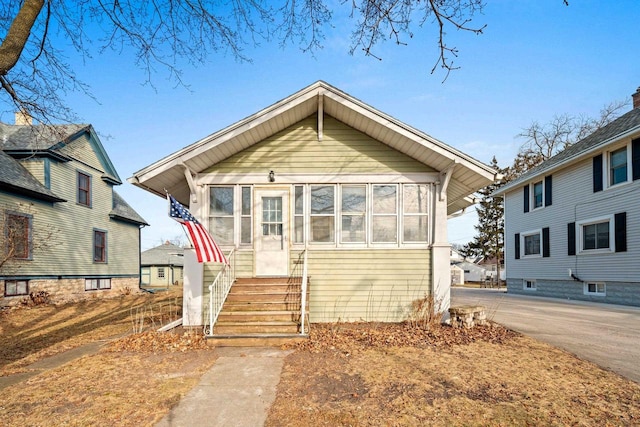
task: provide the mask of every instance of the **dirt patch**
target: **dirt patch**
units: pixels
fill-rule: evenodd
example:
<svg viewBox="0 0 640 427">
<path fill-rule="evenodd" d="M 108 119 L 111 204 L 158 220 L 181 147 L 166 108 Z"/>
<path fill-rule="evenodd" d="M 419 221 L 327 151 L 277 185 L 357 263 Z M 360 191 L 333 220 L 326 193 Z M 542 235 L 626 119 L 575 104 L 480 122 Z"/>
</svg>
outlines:
<svg viewBox="0 0 640 427">
<path fill-rule="evenodd" d="M 286 358 L 276 400 L 270 411 L 267 426 L 309 425 L 394 426 L 557 425 L 607 426 L 640 424 L 640 385 L 630 381 L 565 352 L 494 325 L 469 330 L 438 327 L 428 331 L 413 331 L 406 325 L 314 325 L 310 341 L 300 344 L 297 351 Z"/>
</svg>

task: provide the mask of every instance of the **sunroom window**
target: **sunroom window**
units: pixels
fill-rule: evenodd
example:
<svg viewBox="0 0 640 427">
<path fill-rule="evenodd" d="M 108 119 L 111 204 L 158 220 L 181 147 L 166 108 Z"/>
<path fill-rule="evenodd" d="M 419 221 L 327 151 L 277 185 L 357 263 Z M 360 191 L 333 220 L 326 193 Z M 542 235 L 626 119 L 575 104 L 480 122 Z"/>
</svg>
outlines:
<svg viewBox="0 0 640 427">
<path fill-rule="evenodd" d="M 403 242 L 426 242 L 428 237 L 428 189 L 427 185 L 403 185 Z"/>
<path fill-rule="evenodd" d="M 217 243 L 221 244 L 234 245 L 234 187 L 210 187 L 209 225 L 209 232 Z"/>
<path fill-rule="evenodd" d="M 398 235 L 397 195 L 398 189 L 396 185 L 373 185 L 372 212 L 372 239 L 374 243 L 396 243 Z"/>
<path fill-rule="evenodd" d="M 335 239 L 335 186 L 324 185 L 326 186 L 311 186 L 311 200 L 310 223 L 310 241 L 322 243 L 334 243 Z"/>
<path fill-rule="evenodd" d="M 341 222 L 342 226 L 341 239 L 342 243 L 364 243 L 366 240 L 366 185 L 343 185 L 342 189 L 341 206 L 342 218 Z"/>
</svg>

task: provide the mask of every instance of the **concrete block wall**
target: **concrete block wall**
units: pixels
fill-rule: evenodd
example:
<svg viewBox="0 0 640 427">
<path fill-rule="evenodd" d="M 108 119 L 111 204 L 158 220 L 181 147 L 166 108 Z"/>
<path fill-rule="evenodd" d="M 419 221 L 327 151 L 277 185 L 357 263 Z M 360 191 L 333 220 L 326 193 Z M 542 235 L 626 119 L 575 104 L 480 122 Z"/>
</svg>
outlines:
<svg viewBox="0 0 640 427">
<path fill-rule="evenodd" d="M 29 292 L 36 292 L 45 291 L 49 293 L 51 302 L 56 304 L 92 298 L 107 298 L 114 297 L 126 294 L 139 292 L 139 279 L 136 275 L 135 277 L 115 278 L 111 278 L 111 289 L 97 290 L 93 290 L 89 291 L 85 290 L 85 278 L 51 279 L 39 279 L 29 280 Z M 0 306 L 13 306 L 18 305 L 26 299 L 30 299 L 28 295 L 23 295 L 8 297 L 4 297 L 4 280 L 0 280 Z"/>
<path fill-rule="evenodd" d="M 635 306 L 640 306 L 640 282 L 604 282 L 606 285 L 606 295 L 584 295 L 584 282 L 571 280 L 548 280 L 536 279 L 536 290 L 524 289 L 523 284 L 523 279 L 519 279 L 507 278 L 507 293 L 556 298 L 596 302 Z"/>
</svg>

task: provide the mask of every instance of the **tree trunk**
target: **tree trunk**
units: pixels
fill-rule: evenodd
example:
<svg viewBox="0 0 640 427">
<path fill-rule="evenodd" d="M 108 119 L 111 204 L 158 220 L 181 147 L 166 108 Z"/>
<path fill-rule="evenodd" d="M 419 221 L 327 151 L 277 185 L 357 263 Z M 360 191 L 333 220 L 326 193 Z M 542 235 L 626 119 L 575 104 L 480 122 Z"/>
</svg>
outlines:
<svg viewBox="0 0 640 427">
<path fill-rule="evenodd" d="M 0 75 L 4 76 L 15 66 L 20 57 L 29 37 L 34 24 L 44 5 L 44 0 L 25 0 L 11 26 L 5 39 L 0 46 Z"/>
</svg>

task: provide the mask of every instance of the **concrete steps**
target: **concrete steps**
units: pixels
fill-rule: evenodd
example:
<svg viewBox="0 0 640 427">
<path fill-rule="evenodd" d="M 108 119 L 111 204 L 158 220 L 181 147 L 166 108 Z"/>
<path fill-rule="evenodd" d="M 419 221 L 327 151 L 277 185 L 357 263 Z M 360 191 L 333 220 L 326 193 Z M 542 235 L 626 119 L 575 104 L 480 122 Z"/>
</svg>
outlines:
<svg viewBox="0 0 640 427">
<path fill-rule="evenodd" d="M 300 332 L 300 284 L 292 283 L 289 278 L 238 278 L 231 288 L 213 331 L 213 337 L 208 338 L 217 346 L 263 346 L 267 345 L 278 346 L 284 343 L 305 338 Z"/>
</svg>

